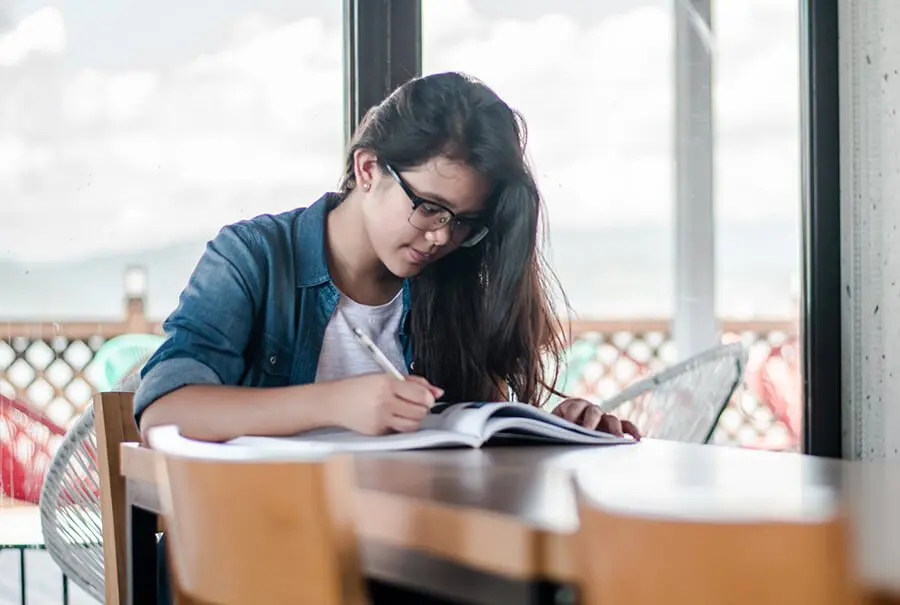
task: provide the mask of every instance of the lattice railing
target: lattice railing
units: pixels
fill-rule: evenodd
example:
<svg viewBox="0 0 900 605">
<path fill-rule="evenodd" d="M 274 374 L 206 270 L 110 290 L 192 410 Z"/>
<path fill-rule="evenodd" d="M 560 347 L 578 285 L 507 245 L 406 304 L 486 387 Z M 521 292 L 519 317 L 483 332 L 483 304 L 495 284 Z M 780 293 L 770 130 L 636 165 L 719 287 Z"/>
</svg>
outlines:
<svg viewBox="0 0 900 605">
<path fill-rule="evenodd" d="M 146 319 L 143 312 L 144 304 L 141 298 L 127 299 L 124 320 L 104 322 L 14 322 L 0 323 L 0 394 L 26 404 L 34 411 L 41 413 L 60 426 L 67 427 L 76 419 L 89 403 L 92 396 L 102 382 L 102 369 L 94 362 L 97 351 L 108 339 L 125 334 L 144 333 L 159 333 L 160 324 Z"/>
<path fill-rule="evenodd" d="M 0 324 L 0 394 L 22 402 L 64 427 L 74 421 L 89 402 L 101 379 L 102 371 L 94 362 L 96 353 L 107 339 L 126 333 L 159 333 L 159 324 L 145 320 L 142 300 L 133 299 L 128 302 L 126 319 L 120 322 L 16 323 Z M 800 377 L 794 324 L 787 321 L 723 321 L 723 341 L 743 340 L 750 352 L 744 384 L 735 395 L 722 417 L 715 435 L 715 442 L 773 449 L 796 449 L 799 438 Z M 676 349 L 669 335 L 669 322 L 665 320 L 614 320 L 610 321 L 573 321 L 572 342 L 592 345 L 581 349 L 590 353 L 589 359 L 580 359 L 576 379 L 568 384 L 568 394 L 604 399 L 609 398 L 629 384 L 674 362 Z"/>
<path fill-rule="evenodd" d="M 793 321 L 722 321 L 722 342 L 742 341 L 749 351 L 744 381 L 723 413 L 713 438 L 716 443 L 783 450 L 796 450 L 799 446 L 801 393 L 797 331 Z M 675 343 L 670 339 L 668 322 L 664 320 L 614 321 L 572 322 L 573 341 L 589 342 L 592 346 L 584 349 L 596 352 L 591 359 L 580 363 L 577 380 L 570 384 L 567 394 L 603 400 L 611 397 L 633 382 L 675 362 Z"/>
<path fill-rule="evenodd" d="M 32 408 L 40 410 L 58 424 L 65 426 L 84 409 L 94 390 L 91 362 L 100 346 L 105 342 L 104 338 L 96 336 L 86 339 L 71 339 L 63 337 L 55 337 L 48 339 L 31 339 L 19 337 L 0 342 L 0 394 L 21 402 L 28 403 Z"/>
</svg>

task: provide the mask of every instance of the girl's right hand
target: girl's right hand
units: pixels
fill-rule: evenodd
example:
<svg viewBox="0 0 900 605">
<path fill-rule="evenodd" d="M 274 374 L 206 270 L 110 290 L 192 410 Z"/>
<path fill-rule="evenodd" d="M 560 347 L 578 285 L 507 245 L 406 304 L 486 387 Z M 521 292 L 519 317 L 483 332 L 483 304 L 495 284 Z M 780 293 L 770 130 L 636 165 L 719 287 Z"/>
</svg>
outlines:
<svg viewBox="0 0 900 605">
<path fill-rule="evenodd" d="M 363 375 L 334 382 L 328 397 L 338 425 L 365 435 L 379 435 L 394 432 L 411 432 L 417 430 L 437 398 L 443 394 L 443 390 L 432 385 L 420 376 L 408 376 L 404 382 L 388 373 Z"/>
</svg>

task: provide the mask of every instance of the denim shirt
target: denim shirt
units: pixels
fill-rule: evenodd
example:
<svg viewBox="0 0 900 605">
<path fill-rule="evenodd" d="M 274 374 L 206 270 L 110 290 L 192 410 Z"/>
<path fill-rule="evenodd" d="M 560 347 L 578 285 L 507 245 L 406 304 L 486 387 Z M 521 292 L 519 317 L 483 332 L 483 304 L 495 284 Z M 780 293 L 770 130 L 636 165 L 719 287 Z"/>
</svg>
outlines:
<svg viewBox="0 0 900 605">
<path fill-rule="evenodd" d="M 336 308 L 340 293 L 329 276 L 325 248 L 326 215 L 340 198 L 330 192 L 306 209 L 296 209 L 277 215 L 265 215 L 224 227 L 208 245 L 180 297 L 179 305 L 163 324 L 167 339 L 142 368 L 140 385 L 135 396 L 135 417 L 138 422 L 143 411 L 158 398 L 186 385 L 213 384 L 271 387 L 305 384 L 314 382 L 326 326 Z M 403 313 L 398 337 L 408 366 L 412 369 L 412 353 L 407 327 L 410 302 L 409 282 L 403 282 Z"/>
</svg>

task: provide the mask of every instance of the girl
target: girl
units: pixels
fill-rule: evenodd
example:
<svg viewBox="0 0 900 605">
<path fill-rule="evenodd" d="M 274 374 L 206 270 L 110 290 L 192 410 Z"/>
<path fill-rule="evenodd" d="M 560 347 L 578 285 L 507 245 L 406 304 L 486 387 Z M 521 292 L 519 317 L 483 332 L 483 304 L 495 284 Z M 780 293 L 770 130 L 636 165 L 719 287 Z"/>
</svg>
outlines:
<svg viewBox="0 0 900 605">
<path fill-rule="evenodd" d="M 524 120 L 483 83 L 454 72 L 410 80 L 365 116 L 350 145 L 339 193 L 327 194 L 307 208 L 263 216 L 225 227 L 208 245 L 174 311 L 164 324 L 167 339 L 144 367 L 134 410 L 141 429 L 175 423 L 186 436 L 219 442 L 241 435 L 286 435 L 325 426 L 338 426 L 368 434 L 415 430 L 437 398 L 453 402 L 516 399 L 538 405 L 553 394 L 563 334 L 551 301 L 550 282 L 537 246 L 542 200 L 525 158 Z M 637 429 L 581 399 L 561 403 L 553 412 L 590 428 L 639 437 Z M 409 380 L 400 381 L 380 369 L 351 334 L 354 326 L 362 327 Z"/>
<path fill-rule="evenodd" d="M 164 328 L 169 337 L 145 365 L 135 400 L 137 422 L 144 432 L 155 425 L 174 424 L 188 437 L 220 441 L 243 435 L 288 435 L 319 427 L 338 426 L 369 434 L 416 430 L 435 401 L 498 401 L 512 394 L 519 400 L 541 405 L 553 394 L 563 335 L 551 301 L 550 284 L 536 246 L 542 201 L 525 159 L 525 122 L 482 83 L 454 72 L 411 80 L 365 116 L 350 145 L 339 193 L 325 195 L 308 208 L 262 216 L 225 227 L 209 244 Z M 554 413 L 589 427 L 639 438 L 638 430 L 583 400 L 570 399 L 555 408 Z M 355 326 L 363 328 L 408 380 L 401 381 L 381 370 L 351 333 Z M 171 603 L 167 565 L 159 565 L 159 603 Z M 160 543 L 159 562 L 166 561 L 164 538 Z"/>
</svg>

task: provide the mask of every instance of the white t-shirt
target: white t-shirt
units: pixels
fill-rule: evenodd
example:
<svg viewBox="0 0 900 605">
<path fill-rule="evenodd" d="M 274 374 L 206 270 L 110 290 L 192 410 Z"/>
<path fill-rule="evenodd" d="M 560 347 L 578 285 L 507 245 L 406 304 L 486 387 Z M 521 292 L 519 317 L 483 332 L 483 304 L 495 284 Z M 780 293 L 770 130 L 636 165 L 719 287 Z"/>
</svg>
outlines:
<svg viewBox="0 0 900 605">
<path fill-rule="evenodd" d="M 369 373 L 382 373 L 383 371 L 353 333 L 352 327 L 358 328 L 367 334 L 402 374 L 409 375 L 398 336 L 403 309 L 401 290 L 389 303 L 376 306 L 364 305 L 356 302 L 341 293 L 337 308 L 327 324 L 318 363 L 315 381 L 320 382 L 336 380 Z"/>
</svg>

